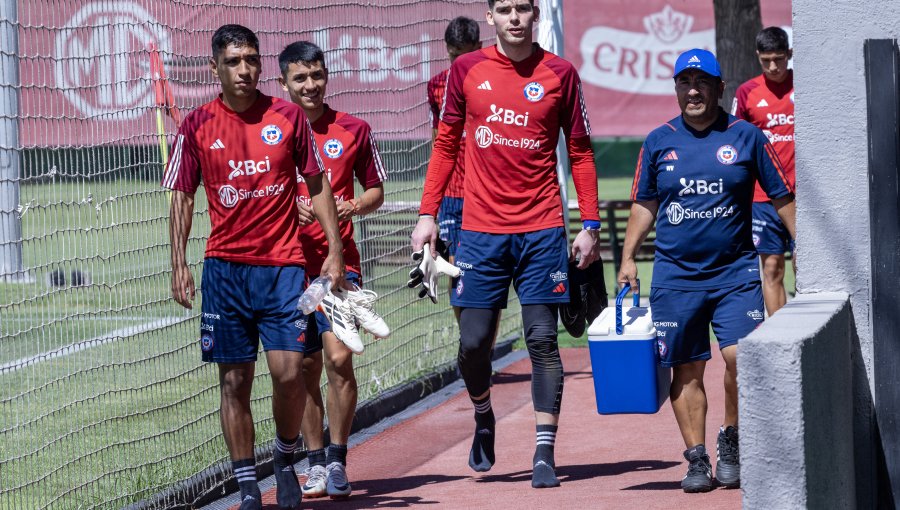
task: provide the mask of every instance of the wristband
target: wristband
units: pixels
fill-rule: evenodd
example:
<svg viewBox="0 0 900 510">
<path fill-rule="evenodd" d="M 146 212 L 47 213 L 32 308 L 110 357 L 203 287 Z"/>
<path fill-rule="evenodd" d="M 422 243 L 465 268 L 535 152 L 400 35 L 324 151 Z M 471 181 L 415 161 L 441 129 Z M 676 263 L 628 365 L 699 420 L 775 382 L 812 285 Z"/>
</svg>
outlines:
<svg viewBox="0 0 900 510">
<path fill-rule="evenodd" d="M 583 230 L 600 230 L 601 226 L 601 225 L 600 221 L 594 220 L 583 220 Z"/>
</svg>

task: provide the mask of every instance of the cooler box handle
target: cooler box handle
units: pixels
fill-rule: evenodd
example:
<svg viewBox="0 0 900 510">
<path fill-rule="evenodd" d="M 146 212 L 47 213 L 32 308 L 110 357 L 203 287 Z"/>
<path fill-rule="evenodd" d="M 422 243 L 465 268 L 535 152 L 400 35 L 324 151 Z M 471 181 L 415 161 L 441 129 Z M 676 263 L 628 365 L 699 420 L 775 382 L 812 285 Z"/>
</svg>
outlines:
<svg viewBox="0 0 900 510">
<path fill-rule="evenodd" d="M 626 282 L 616 298 L 616 335 L 622 335 L 624 330 L 622 322 L 622 307 L 623 301 L 628 292 L 631 288 L 630 283 Z M 640 280 L 637 278 L 637 286 L 633 290 L 633 307 L 640 307 Z"/>
</svg>

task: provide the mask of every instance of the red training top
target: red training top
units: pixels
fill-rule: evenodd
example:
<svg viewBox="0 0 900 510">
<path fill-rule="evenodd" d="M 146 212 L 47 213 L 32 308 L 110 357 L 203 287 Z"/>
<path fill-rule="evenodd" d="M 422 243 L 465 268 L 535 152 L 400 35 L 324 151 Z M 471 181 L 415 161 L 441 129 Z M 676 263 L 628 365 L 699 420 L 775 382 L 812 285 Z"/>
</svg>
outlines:
<svg viewBox="0 0 900 510">
<path fill-rule="evenodd" d="M 387 176 L 369 125 L 364 121 L 351 115 L 333 110 L 326 103 L 324 114 L 312 124 L 313 135 L 322 155 L 327 177 L 331 185 L 336 204 L 354 198 L 354 176 L 366 190 L 386 180 Z M 319 275 L 328 250 L 324 231 L 318 222 L 302 227 L 300 238 L 307 261 L 307 274 Z M 343 256 L 346 268 L 359 274 L 361 270 L 360 256 L 353 237 L 354 230 L 352 220 L 346 220 L 339 223 L 343 247 Z M 308 188 L 302 179 L 298 184 L 299 198 L 311 206 Z"/>
<path fill-rule="evenodd" d="M 596 173 L 589 136 L 590 130 L 578 74 L 569 62 L 535 45 L 533 54 L 523 61 L 514 62 L 498 52 L 495 46 L 465 54 L 455 60 L 450 70 L 446 100 L 433 155 L 428 168 L 420 213 L 435 215 L 455 164 L 459 140 L 464 128 L 471 138 L 465 148 L 465 202 L 462 229 L 490 233 L 519 233 L 535 231 L 563 225 L 559 186 L 556 177 L 556 148 L 561 127 L 566 137 L 582 220 L 599 221 Z"/>
<path fill-rule="evenodd" d="M 762 129 L 777 153 L 791 187 L 795 186 L 795 152 L 793 72 L 789 71 L 787 79 L 781 83 L 775 83 L 765 78 L 764 73 L 742 84 L 736 91 L 732 115 L 744 119 Z M 757 181 L 754 193 L 754 202 L 767 202 L 769 199 Z"/>
<path fill-rule="evenodd" d="M 433 76 L 427 85 L 428 101 L 430 108 L 430 117 L 433 130 L 438 128 L 445 97 L 447 79 L 450 70 L 447 69 Z M 466 136 L 464 130 L 460 143 L 460 147 L 450 182 L 444 194 L 445 197 L 463 198 L 464 194 L 465 166 L 464 164 L 465 156 L 465 148 Z"/>
<path fill-rule="evenodd" d="M 293 103 L 259 93 L 256 102 L 246 111 L 238 114 L 230 109 L 218 98 L 202 106 L 188 115 L 177 134 L 173 150 L 162 181 L 163 187 L 194 194 L 202 178 L 207 196 L 211 227 L 205 255 L 239 263 L 267 266 L 303 265 L 305 261 L 299 241 L 300 227 L 296 205 L 298 171 L 307 177 L 322 173 L 322 164 L 318 157 L 309 123 L 301 108 Z"/>
</svg>

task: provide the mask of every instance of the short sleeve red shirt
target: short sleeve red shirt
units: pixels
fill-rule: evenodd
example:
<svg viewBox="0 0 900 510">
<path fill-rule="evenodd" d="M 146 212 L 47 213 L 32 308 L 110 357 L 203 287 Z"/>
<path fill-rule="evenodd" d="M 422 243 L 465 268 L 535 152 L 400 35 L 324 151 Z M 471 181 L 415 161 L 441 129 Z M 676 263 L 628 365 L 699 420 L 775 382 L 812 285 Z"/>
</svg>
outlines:
<svg viewBox="0 0 900 510">
<path fill-rule="evenodd" d="M 732 114 L 749 122 L 760 128 L 768 138 L 784 168 L 785 174 L 791 186 L 795 186 L 795 147 L 794 124 L 794 95 L 792 70 L 783 83 L 775 83 L 760 75 L 742 84 L 736 92 Z M 770 200 L 757 182 L 754 193 L 754 202 L 765 202 Z"/>
<path fill-rule="evenodd" d="M 449 68 L 435 75 L 428 83 L 427 87 L 431 124 L 433 129 L 437 129 L 440 119 L 445 97 L 447 80 L 449 73 Z M 466 134 L 464 131 L 460 143 L 460 149 L 458 153 L 456 162 L 450 182 L 444 194 L 445 197 L 462 198 L 464 195 L 465 167 L 464 163 L 465 153 Z"/>
<path fill-rule="evenodd" d="M 465 205 L 462 229 L 493 233 L 514 233 L 534 231 L 563 225 L 559 186 L 556 176 L 556 148 L 561 128 L 568 140 L 589 136 L 590 130 L 577 73 L 569 62 L 536 46 L 533 54 L 523 61 L 514 62 L 491 47 L 459 56 L 451 67 L 442 119 L 447 125 L 462 122 L 469 136 L 465 149 Z"/>
<path fill-rule="evenodd" d="M 370 126 L 364 121 L 346 113 L 336 111 L 325 105 L 325 111 L 321 117 L 311 124 L 312 130 L 337 204 L 354 198 L 354 177 L 366 189 L 384 182 L 387 178 Z M 311 275 L 319 275 L 328 251 L 324 230 L 318 222 L 302 227 L 300 237 L 307 263 L 307 272 Z M 339 226 L 343 245 L 343 255 L 346 269 L 357 273 L 361 272 L 360 256 L 354 240 L 354 230 L 352 221 L 341 221 Z M 298 184 L 300 199 L 310 205 L 309 192 L 305 182 L 301 180 Z"/>
<path fill-rule="evenodd" d="M 202 106 L 187 116 L 177 134 L 171 156 L 162 181 L 163 187 L 194 194 L 202 179 L 207 196 L 211 227 L 205 255 L 239 263 L 268 266 L 301 265 L 305 262 L 299 240 L 300 226 L 295 203 L 297 192 L 297 174 L 311 176 L 322 172 L 309 123 L 302 109 L 292 103 L 260 94 L 257 100 L 247 111 L 237 113 L 228 108 L 219 98 Z"/>
</svg>

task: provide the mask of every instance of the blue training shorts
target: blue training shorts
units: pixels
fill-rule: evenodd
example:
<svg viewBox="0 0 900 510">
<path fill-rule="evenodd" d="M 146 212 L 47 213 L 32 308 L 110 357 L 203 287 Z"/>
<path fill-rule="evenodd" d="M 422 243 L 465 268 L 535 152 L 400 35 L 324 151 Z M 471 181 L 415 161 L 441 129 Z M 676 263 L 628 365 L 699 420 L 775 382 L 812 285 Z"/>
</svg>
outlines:
<svg viewBox="0 0 900 510">
<path fill-rule="evenodd" d="M 451 197 L 443 197 L 438 215 L 439 238 L 447 244 L 451 256 L 455 257 L 460 240 L 460 236 L 462 221 L 463 198 Z"/>
<path fill-rule="evenodd" d="M 207 258 L 204 262 L 202 277 L 202 299 L 200 333 L 203 362 L 238 363 L 256 361 L 260 339 L 265 351 L 276 350 L 305 352 L 307 318 L 297 308 L 298 299 L 305 286 L 304 268 L 300 266 L 260 266 L 235 263 L 215 258 Z"/>
<path fill-rule="evenodd" d="M 709 328 L 711 323 L 721 349 L 736 344 L 764 321 L 764 307 L 760 281 L 738 284 L 725 289 L 690 291 L 653 287 L 650 294 L 651 313 L 657 333 L 657 345 L 662 366 L 669 367 L 711 358 Z"/>
<path fill-rule="evenodd" d="M 563 227 L 555 227 L 532 232 L 512 234 L 493 234 L 462 230 L 455 263 L 462 273 L 451 293 L 450 303 L 454 306 L 476 308 L 506 308 L 509 288 L 511 280 L 522 305 L 564 303 L 569 302 L 568 287 L 568 246 Z"/>
<path fill-rule="evenodd" d="M 310 316 L 306 316 L 310 319 L 310 326 L 307 338 L 305 353 L 312 354 L 323 350 L 322 334 L 326 332 L 332 332 L 332 327 L 330 321 L 326 318 L 325 314 L 319 311 L 314 311 Z M 362 286 L 361 276 L 357 272 L 347 271 L 346 278 L 349 282 L 361 288 Z M 310 281 L 314 280 L 318 275 L 310 276 Z"/>
<path fill-rule="evenodd" d="M 754 202 L 752 208 L 752 239 L 759 254 L 778 254 L 782 255 L 787 252 L 792 252 L 794 244 L 789 232 L 777 213 L 771 202 Z"/>
</svg>

